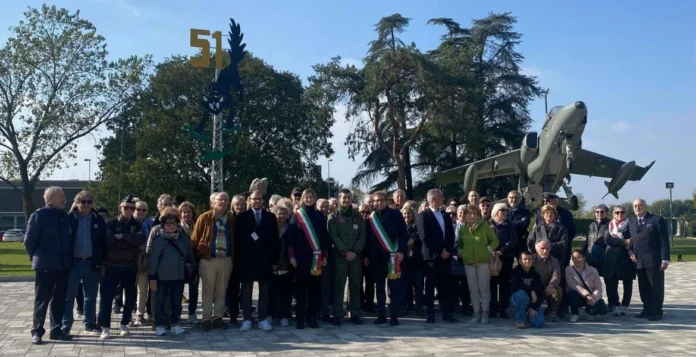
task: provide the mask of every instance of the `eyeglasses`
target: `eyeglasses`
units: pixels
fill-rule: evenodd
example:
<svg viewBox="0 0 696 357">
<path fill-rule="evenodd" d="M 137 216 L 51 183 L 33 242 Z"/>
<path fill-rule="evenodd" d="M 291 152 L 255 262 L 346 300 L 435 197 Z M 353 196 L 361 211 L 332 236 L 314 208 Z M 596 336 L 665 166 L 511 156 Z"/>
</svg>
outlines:
<svg viewBox="0 0 696 357">
<path fill-rule="evenodd" d="M 134 206 L 122 206 L 123 209 L 128 211 L 132 211 L 136 209 L 135 208 Z"/>
<path fill-rule="evenodd" d="M 147 209 L 143 208 L 136 208 L 136 211 L 139 212 L 147 212 Z"/>
<path fill-rule="evenodd" d="M 603 214 L 606 212 L 602 210 L 598 210 L 596 211 L 594 211 L 596 212 L 594 213 Z"/>
<path fill-rule="evenodd" d="M 91 200 L 83 200 L 79 202 L 84 205 L 88 205 L 88 204 L 90 205 L 94 202 Z"/>
<path fill-rule="evenodd" d="M 368 211 L 361 211 L 360 213 L 364 215 L 368 215 L 371 213 Z"/>
<path fill-rule="evenodd" d="M 627 212 L 625 211 L 616 211 L 613 213 L 617 215 L 621 214 L 625 214 Z"/>
</svg>

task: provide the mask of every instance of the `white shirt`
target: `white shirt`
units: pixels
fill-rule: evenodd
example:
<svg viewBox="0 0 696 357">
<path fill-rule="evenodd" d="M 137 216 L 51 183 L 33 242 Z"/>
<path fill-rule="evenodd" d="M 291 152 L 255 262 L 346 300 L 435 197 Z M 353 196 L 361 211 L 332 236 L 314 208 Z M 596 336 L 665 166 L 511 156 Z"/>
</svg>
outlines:
<svg viewBox="0 0 696 357">
<path fill-rule="evenodd" d="M 443 233 L 443 237 L 445 234 L 445 223 L 444 218 L 439 210 L 436 210 L 431 207 L 429 207 L 433 212 L 434 215 L 438 222 Z"/>
</svg>

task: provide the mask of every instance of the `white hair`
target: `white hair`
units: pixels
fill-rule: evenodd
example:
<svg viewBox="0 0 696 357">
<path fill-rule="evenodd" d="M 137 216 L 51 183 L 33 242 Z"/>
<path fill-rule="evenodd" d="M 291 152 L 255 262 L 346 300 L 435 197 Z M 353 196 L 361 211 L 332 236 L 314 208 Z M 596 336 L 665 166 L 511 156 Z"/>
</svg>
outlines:
<svg viewBox="0 0 696 357">
<path fill-rule="evenodd" d="M 274 206 L 277 205 L 278 201 L 280 201 L 283 197 L 279 195 L 275 194 L 271 196 L 269 200 L 269 204 L 270 206 Z"/>
<path fill-rule="evenodd" d="M 541 244 L 546 243 L 548 243 L 550 247 L 551 244 L 549 240 L 545 238 L 541 238 L 543 239 L 538 239 L 535 244 L 535 248 L 538 248 Z"/>
<path fill-rule="evenodd" d="M 50 186 L 45 189 L 43 196 L 45 202 L 48 202 L 51 197 L 56 194 L 63 191 L 61 187 L 57 186 Z"/>
<path fill-rule="evenodd" d="M 329 202 L 326 199 L 322 198 L 321 198 L 316 201 L 316 206 L 318 207 L 322 204 L 324 203 L 322 202 Z"/>
<path fill-rule="evenodd" d="M 433 197 L 438 196 L 443 197 L 443 194 L 441 190 L 439 189 L 430 189 L 427 193 L 427 201 L 430 202 Z"/>
<path fill-rule="evenodd" d="M 162 210 L 167 207 L 164 206 L 164 201 L 167 200 L 172 201 L 172 199 L 171 195 L 165 193 L 165 194 L 160 195 L 157 201 L 157 208 L 160 210 Z"/>
<path fill-rule="evenodd" d="M 507 209 L 507 204 L 502 202 L 499 202 L 494 205 L 491 211 L 491 217 L 495 217 L 499 210 L 500 211 L 502 209 Z"/>
</svg>

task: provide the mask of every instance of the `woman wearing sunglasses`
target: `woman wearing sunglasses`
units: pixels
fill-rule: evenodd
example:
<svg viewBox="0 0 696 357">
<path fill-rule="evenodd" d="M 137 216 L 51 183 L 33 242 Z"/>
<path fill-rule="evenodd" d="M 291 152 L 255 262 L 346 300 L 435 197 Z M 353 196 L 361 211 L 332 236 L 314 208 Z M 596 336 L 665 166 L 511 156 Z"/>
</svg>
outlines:
<svg viewBox="0 0 696 357">
<path fill-rule="evenodd" d="M 636 275 L 635 264 L 629 259 L 628 249 L 632 240 L 624 238 L 624 233 L 628 228 L 627 210 L 621 206 L 617 206 L 612 209 L 613 215 L 613 219 L 608 224 L 609 236 L 606 238 L 607 248 L 600 273 L 604 277 L 610 311 L 613 307 L 614 316 L 625 316 L 632 297 L 633 283 Z M 620 279 L 623 283 L 623 299 L 619 304 L 618 283 Z"/>
<path fill-rule="evenodd" d="M 601 273 L 606 250 L 607 246 L 606 239 L 609 235 L 609 225 L 610 219 L 607 218 L 609 208 L 603 204 L 596 206 L 594 213 L 596 219 L 589 225 L 587 238 L 582 249 L 583 256 L 586 257 L 586 263 L 595 268 Z"/>
</svg>

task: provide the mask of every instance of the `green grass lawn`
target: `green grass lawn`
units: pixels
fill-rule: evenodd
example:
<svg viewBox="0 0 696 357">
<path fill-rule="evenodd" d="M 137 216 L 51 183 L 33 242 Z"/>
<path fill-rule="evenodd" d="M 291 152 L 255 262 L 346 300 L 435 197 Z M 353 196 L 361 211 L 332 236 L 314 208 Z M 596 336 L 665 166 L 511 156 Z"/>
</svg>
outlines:
<svg viewBox="0 0 696 357">
<path fill-rule="evenodd" d="M 22 242 L 0 242 L 0 277 L 34 276 L 34 272 L 31 269 L 31 264 Z M 696 262 L 696 239 L 690 238 L 674 238 L 675 245 L 671 252 L 671 262 L 676 263 L 678 254 L 682 254 L 682 259 L 687 262 Z M 581 248 L 585 241 L 575 239 L 572 246 L 577 249 Z"/>
<path fill-rule="evenodd" d="M 34 276 L 33 270 L 31 270 L 31 263 L 25 250 L 22 242 L 0 242 L 0 277 Z"/>
</svg>

